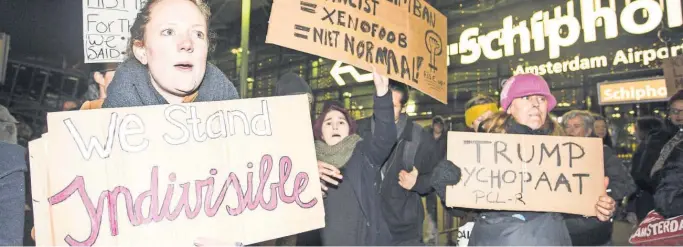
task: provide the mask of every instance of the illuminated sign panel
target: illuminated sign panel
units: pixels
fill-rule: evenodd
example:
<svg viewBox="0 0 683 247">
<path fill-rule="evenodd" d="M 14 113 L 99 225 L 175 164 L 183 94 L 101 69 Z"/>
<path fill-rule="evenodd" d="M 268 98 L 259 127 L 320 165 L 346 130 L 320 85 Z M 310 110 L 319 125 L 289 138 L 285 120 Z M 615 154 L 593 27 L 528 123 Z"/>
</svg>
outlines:
<svg viewBox="0 0 683 247">
<path fill-rule="evenodd" d="M 648 102 L 659 101 L 665 101 L 668 99 L 666 83 L 664 78 L 616 82 L 607 82 L 598 84 L 599 100 L 600 105 Z"/>
<path fill-rule="evenodd" d="M 449 60 L 455 58 L 454 62 L 460 65 L 473 64 L 483 59 L 494 60 L 518 56 L 535 52 L 546 51 L 545 59 L 557 60 L 530 66 L 512 66 L 513 73 L 530 72 L 541 74 L 550 74 L 638 63 L 649 65 L 654 61 L 683 53 L 683 46 L 675 44 L 668 48 L 653 47 L 650 49 L 637 46 L 629 47 L 615 51 L 610 57 L 577 51 L 575 56 L 564 51 L 582 40 L 585 45 L 601 40 L 611 40 L 623 36 L 644 35 L 665 26 L 670 29 L 683 27 L 682 0 L 610 0 L 608 6 L 601 6 L 601 1 L 587 0 L 570 0 L 551 10 L 540 10 L 533 12 L 528 20 L 515 21 L 518 17 L 509 15 L 503 17 L 501 28 L 484 33 L 480 27 L 465 27 L 453 43 L 449 44 Z"/>
</svg>

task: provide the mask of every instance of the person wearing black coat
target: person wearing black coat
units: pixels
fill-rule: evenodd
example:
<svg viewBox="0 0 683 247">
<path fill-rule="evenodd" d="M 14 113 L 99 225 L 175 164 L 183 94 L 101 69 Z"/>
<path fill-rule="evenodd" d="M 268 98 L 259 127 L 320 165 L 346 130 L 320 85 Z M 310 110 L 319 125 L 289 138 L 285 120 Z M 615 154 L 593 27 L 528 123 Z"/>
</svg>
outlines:
<svg viewBox="0 0 683 247">
<path fill-rule="evenodd" d="M 408 118 L 407 114 L 400 112 L 406 107 L 409 95 L 407 85 L 391 80 L 390 85 L 393 101 L 393 120 L 396 124 L 398 142 L 392 149 L 391 154 L 382 161 L 380 193 L 382 198 L 382 212 L 391 232 L 393 245 L 422 245 L 423 239 L 423 225 L 425 214 L 421 196 L 430 193 L 432 189 L 429 183 L 432 171 L 439 158 L 435 155 L 436 147 L 436 142 L 431 134 Z M 366 118 L 358 121 L 359 135 L 364 138 L 371 136 L 382 128 L 376 124 L 376 118 Z"/>
<path fill-rule="evenodd" d="M 381 211 L 381 203 L 379 193 L 379 170 L 396 142 L 396 126 L 393 120 L 392 99 L 392 94 L 388 92 L 388 79 L 374 72 L 376 92 L 374 97 L 373 118 L 377 128 L 373 135 L 362 138 L 355 133 L 356 126 L 348 111 L 338 104 L 328 102 L 314 124 L 314 132 L 316 152 L 318 160 L 320 177 L 323 181 L 322 188 L 325 193 L 325 226 L 322 230 L 322 237 L 323 245 L 346 246 L 369 245 L 391 245 L 391 236 Z"/>
</svg>

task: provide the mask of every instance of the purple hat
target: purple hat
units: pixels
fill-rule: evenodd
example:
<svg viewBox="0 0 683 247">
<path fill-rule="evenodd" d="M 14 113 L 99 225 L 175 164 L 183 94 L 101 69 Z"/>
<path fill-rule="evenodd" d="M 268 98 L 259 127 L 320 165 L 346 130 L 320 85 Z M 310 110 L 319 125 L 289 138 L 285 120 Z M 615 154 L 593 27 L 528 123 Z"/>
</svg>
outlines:
<svg viewBox="0 0 683 247">
<path fill-rule="evenodd" d="M 542 77 L 532 74 L 519 74 L 521 75 L 516 75 L 508 79 L 504 84 L 500 99 L 502 108 L 506 111 L 514 99 L 534 95 L 541 95 L 545 96 L 548 103 L 548 111 L 551 111 L 556 106 L 557 102 L 555 98 L 551 93 L 547 83 Z"/>
</svg>

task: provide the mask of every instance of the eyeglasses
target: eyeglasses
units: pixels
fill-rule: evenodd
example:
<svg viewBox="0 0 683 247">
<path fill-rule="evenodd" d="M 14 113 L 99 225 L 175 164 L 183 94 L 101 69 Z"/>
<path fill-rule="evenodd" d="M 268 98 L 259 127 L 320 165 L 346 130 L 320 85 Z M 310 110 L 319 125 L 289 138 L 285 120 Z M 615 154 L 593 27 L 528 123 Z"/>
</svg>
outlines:
<svg viewBox="0 0 683 247">
<path fill-rule="evenodd" d="M 683 109 L 670 108 L 669 111 L 669 115 L 681 115 L 682 112 L 683 114 Z"/>
</svg>

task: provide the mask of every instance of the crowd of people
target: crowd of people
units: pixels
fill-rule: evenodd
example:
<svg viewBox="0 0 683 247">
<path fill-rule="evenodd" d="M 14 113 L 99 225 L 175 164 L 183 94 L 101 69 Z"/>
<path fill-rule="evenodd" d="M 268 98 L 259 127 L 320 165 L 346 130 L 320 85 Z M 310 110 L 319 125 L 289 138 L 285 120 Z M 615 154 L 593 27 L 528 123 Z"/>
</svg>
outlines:
<svg viewBox="0 0 683 247">
<path fill-rule="evenodd" d="M 425 245 L 422 226 L 425 219 L 435 226 L 437 196 L 446 201 L 446 187 L 460 182 L 459 166 L 446 159 L 448 125 L 443 117 L 435 117 L 428 128 L 423 128 L 405 114 L 410 90 L 406 85 L 389 79 L 373 71 L 374 93 L 373 113 L 370 118 L 354 120 L 342 103 L 331 101 L 326 103 L 313 122 L 314 141 L 325 206 L 325 228 L 268 242 L 261 245 Z M 470 132 L 603 138 L 604 145 L 605 193 L 594 201 L 596 218 L 550 212 L 512 211 L 448 208 L 448 214 L 475 222 L 468 245 L 611 245 L 612 219 L 620 206 L 629 210 L 640 220 L 652 209 L 667 217 L 683 215 L 683 131 L 683 91 L 670 99 L 668 117 L 662 121 L 653 117 L 643 117 L 637 121 L 637 136 L 640 143 L 629 169 L 615 156 L 605 119 L 588 111 L 574 110 L 563 115 L 558 123 L 551 114 L 557 102 L 544 78 L 533 74 L 522 74 L 511 77 L 504 83 L 499 100 L 486 96 L 476 96 L 466 104 L 465 124 Z M 90 90 L 91 100 L 83 103 L 79 110 L 231 100 L 240 98 L 232 83 L 218 68 L 206 60 L 212 46 L 208 29 L 210 14 L 205 2 L 196 0 L 149 0 L 141 10 L 131 30 L 130 58 L 105 73 L 96 72 L 97 89 Z M 4 107 L 0 110 L 0 245 L 23 245 L 24 219 L 31 200 L 26 198 L 27 150 L 17 144 L 16 121 Z M 307 82 L 294 73 L 286 73 L 277 83 L 277 95 L 307 94 L 312 100 L 312 92 Z M 203 239 L 194 244 L 199 246 L 212 245 L 221 241 Z M 426 214 L 422 202 L 423 196 L 426 202 Z"/>
</svg>

